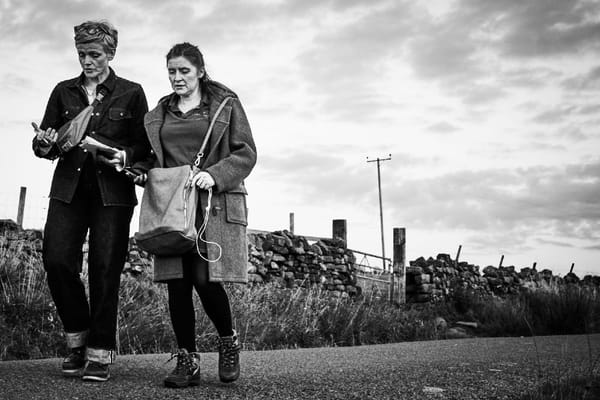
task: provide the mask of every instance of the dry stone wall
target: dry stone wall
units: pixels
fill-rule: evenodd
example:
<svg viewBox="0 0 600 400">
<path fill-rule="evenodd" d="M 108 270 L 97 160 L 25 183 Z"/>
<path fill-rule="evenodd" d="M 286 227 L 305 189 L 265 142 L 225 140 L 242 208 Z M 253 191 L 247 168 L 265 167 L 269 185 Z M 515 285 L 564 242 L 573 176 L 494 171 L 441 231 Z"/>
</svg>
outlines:
<svg viewBox="0 0 600 400">
<path fill-rule="evenodd" d="M 296 236 L 285 230 L 269 233 L 248 233 L 249 251 L 248 272 L 250 282 L 258 283 L 275 281 L 290 287 L 318 285 L 334 294 L 343 296 L 360 294 L 361 290 L 357 283 L 354 266 L 356 262 L 354 255 L 351 251 L 347 250 L 343 241 L 338 239 L 323 239 L 311 244 L 307 239 L 301 236 Z"/>
<path fill-rule="evenodd" d="M 416 302 L 424 302 L 442 299 L 450 295 L 458 288 L 467 289 L 486 294 L 505 295 L 516 293 L 522 290 L 545 288 L 565 284 L 575 284 L 600 286 L 600 276 L 585 276 L 582 280 L 573 273 L 569 273 L 564 277 L 555 276 L 550 269 L 545 269 L 541 271 L 531 268 L 523 268 L 518 272 L 514 266 L 499 267 L 487 266 L 480 273 L 479 266 L 463 262 L 456 263 L 448 254 L 438 254 L 436 258 L 425 259 L 422 257 L 410 262 L 410 266 L 406 268 L 406 293 L 407 301 Z"/>
<path fill-rule="evenodd" d="M 337 239 L 324 239 L 311 243 L 304 237 L 294 235 L 285 230 L 280 232 L 248 233 L 248 268 L 249 280 L 253 285 L 265 282 L 277 282 L 287 287 L 305 287 L 317 285 L 337 296 L 355 296 L 369 289 L 364 285 L 365 279 L 357 279 L 356 259 L 352 251 L 346 248 L 344 241 Z M 462 261 L 457 263 L 447 254 L 438 254 L 436 258 L 418 258 L 410 262 L 406 270 L 406 298 L 408 302 L 425 302 L 443 300 L 459 288 L 472 290 L 482 293 L 502 296 L 524 290 L 567 284 L 593 285 L 600 288 L 600 276 L 586 276 L 582 279 L 571 273 L 563 277 L 556 276 L 548 268 L 540 271 L 532 268 L 524 268 L 519 271 L 513 266 L 502 267 L 486 266 L 481 272 L 479 266 Z M 23 258 L 42 256 L 42 232 L 38 230 L 23 230 L 12 220 L 0 220 L 0 252 L 15 248 Z M 136 274 L 151 271 L 151 256 L 137 247 L 133 237 L 123 273 Z M 364 290 L 358 281 L 363 281 Z M 87 255 L 84 247 L 84 260 Z"/>
</svg>

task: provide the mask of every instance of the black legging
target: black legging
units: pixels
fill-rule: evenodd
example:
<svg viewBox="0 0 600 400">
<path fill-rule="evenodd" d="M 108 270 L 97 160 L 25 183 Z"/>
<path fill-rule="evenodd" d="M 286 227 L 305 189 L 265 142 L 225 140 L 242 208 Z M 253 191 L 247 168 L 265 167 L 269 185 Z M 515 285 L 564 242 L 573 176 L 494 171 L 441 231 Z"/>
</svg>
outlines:
<svg viewBox="0 0 600 400">
<path fill-rule="evenodd" d="M 199 296 L 206 314 L 214 324 L 219 336 L 229 336 L 233 334 L 230 304 L 227 294 L 221 283 L 217 282 L 210 282 L 208 278 L 208 263 L 202 259 L 195 253 L 183 257 L 184 278 L 168 281 L 169 308 L 171 319 L 179 349 L 183 348 L 190 352 L 196 352 L 195 333 L 195 313 L 193 301 L 193 287 Z"/>
</svg>

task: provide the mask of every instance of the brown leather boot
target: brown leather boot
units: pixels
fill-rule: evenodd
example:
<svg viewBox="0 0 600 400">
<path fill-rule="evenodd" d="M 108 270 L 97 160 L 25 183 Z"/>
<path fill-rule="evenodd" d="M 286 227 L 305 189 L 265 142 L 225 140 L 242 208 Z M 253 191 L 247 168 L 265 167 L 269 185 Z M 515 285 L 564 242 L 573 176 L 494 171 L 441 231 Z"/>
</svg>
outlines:
<svg viewBox="0 0 600 400">
<path fill-rule="evenodd" d="M 169 361 L 175 358 L 177 359 L 177 363 L 173 371 L 166 376 L 163 382 L 165 387 L 178 388 L 192 386 L 196 386 L 200 384 L 200 357 L 198 353 L 188 353 L 186 349 L 179 349 L 177 353 L 173 353 Z"/>
<path fill-rule="evenodd" d="M 234 330 L 232 336 L 220 337 L 219 340 L 219 377 L 221 381 L 227 383 L 232 382 L 238 379 L 240 374 L 240 369 L 239 354 L 241 347 L 240 347 L 236 331 Z"/>
</svg>

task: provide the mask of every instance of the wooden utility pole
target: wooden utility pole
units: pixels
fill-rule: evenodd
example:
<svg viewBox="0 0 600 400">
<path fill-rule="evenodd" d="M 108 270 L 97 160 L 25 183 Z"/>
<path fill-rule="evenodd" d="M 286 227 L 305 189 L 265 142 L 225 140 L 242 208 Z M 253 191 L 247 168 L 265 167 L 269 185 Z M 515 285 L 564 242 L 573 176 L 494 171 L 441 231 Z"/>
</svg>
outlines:
<svg viewBox="0 0 600 400">
<path fill-rule="evenodd" d="M 384 228 L 383 219 L 382 203 L 381 180 L 380 167 L 380 163 L 384 161 L 391 160 L 391 154 L 389 154 L 387 158 L 378 158 L 374 160 L 370 160 L 367 156 L 367 162 L 376 162 L 377 164 L 378 191 L 379 195 L 379 200 L 380 222 L 381 237 L 382 253 L 383 267 L 384 273 L 386 269 L 385 260 L 386 259 L 385 254 Z"/>
<path fill-rule="evenodd" d="M 21 187 L 20 190 L 17 219 L 17 224 L 21 227 L 23 226 L 24 208 L 25 208 L 26 194 L 27 188 L 25 187 Z"/>
<path fill-rule="evenodd" d="M 393 228 L 393 257 L 392 272 L 390 282 L 390 302 L 393 303 L 395 298 L 397 298 L 399 304 L 403 304 L 406 302 L 405 289 L 405 255 L 406 233 L 406 228 Z M 396 275 L 398 280 L 398 291 L 397 295 L 394 293 L 395 289 L 395 283 Z"/>
</svg>

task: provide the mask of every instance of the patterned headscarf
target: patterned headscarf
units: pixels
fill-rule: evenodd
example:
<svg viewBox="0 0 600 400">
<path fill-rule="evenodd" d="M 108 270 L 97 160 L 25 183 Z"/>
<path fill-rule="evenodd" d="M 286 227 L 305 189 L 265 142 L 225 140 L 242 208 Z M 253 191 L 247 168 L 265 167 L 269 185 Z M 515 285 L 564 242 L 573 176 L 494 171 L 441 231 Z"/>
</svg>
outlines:
<svg viewBox="0 0 600 400">
<path fill-rule="evenodd" d="M 101 43 L 106 52 L 114 57 L 118 42 L 118 31 L 107 21 L 87 21 L 74 27 L 75 37 L 75 45 L 79 44 L 95 42 Z"/>
</svg>

